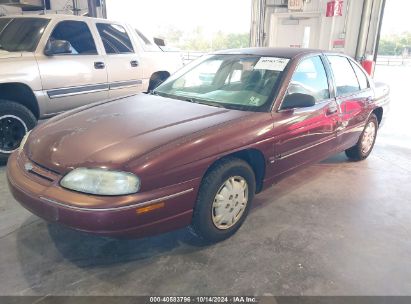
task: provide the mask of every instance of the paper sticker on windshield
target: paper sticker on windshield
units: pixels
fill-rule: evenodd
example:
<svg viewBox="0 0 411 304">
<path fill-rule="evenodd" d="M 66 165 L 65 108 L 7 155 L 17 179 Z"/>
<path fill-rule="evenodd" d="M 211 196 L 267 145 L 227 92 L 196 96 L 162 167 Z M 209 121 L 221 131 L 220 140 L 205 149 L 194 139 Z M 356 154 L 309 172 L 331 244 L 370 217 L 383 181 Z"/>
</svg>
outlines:
<svg viewBox="0 0 411 304">
<path fill-rule="evenodd" d="M 268 70 L 277 71 L 283 71 L 288 63 L 290 59 L 271 57 L 261 57 L 260 59 L 254 67 L 254 69 Z"/>
</svg>

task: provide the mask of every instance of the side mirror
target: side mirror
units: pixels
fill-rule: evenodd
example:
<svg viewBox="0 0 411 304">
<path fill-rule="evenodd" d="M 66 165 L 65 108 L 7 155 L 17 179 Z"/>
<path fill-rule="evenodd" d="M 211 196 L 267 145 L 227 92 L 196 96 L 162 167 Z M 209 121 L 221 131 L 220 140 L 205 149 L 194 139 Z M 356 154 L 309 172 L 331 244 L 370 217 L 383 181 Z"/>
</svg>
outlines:
<svg viewBox="0 0 411 304">
<path fill-rule="evenodd" d="M 45 55 L 50 56 L 60 54 L 71 54 L 72 52 L 72 48 L 71 43 L 65 40 L 49 40 L 46 47 L 44 51 Z"/>
<path fill-rule="evenodd" d="M 282 104 L 281 109 L 300 108 L 309 107 L 314 106 L 316 101 L 314 97 L 307 94 L 295 93 L 293 94 L 287 95 L 284 99 Z"/>
</svg>

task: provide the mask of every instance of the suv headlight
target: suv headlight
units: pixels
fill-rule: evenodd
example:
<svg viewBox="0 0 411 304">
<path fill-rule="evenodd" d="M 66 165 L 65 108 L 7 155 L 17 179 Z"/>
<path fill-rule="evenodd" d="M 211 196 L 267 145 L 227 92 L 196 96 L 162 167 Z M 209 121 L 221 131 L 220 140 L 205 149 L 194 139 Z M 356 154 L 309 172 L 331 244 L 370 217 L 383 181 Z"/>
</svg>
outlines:
<svg viewBox="0 0 411 304">
<path fill-rule="evenodd" d="M 77 168 L 69 173 L 61 180 L 60 185 L 65 188 L 76 191 L 90 194 L 106 196 L 111 196 L 132 194 L 138 192 L 140 188 L 140 181 L 138 177 L 131 173 L 126 172 L 103 170 L 105 169 L 99 169 Z"/>
<path fill-rule="evenodd" d="M 26 133 L 21 142 L 19 148 L 20 153 L 23 150 L 29 136 L 31 132 L 32 131 L 30 131 Z"/>
</svg>

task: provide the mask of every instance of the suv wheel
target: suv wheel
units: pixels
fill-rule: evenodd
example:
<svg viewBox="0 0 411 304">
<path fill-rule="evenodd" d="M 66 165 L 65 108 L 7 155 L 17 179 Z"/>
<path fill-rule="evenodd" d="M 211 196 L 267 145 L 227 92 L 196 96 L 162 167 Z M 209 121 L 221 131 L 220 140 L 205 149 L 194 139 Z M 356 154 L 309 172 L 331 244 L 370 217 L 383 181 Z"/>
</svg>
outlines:
<svg viewBox="0 0 411 304">
<path fill-rule="evenodd" d="M 0 100 L 0 164 L 5 164 L 10 154 L 14 151 L 19 148 L 21 141 L 27 132 L 35 127 L 37 121 L 32 112 L 25 107 L 15 102 Z"/>
</svg>

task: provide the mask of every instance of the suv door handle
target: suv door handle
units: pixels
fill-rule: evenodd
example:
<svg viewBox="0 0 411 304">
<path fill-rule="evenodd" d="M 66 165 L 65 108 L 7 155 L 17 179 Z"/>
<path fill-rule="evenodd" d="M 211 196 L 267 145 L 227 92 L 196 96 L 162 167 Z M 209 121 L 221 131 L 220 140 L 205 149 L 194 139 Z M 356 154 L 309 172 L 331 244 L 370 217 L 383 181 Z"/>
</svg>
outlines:
<svg viewBox="0 0 411 304">
<path fill-rule="evenodd" d="M 105 63 L 103 62 L 94 62 L 94 68 L 97 69 L 104 69 L 105 67 Z"/>
<path fill-rule="evenodd" d="M 132 67 L 138 67 L 139 65 L 139 64 L 138 60 L 134 60 L 130 61 L 131 68 Z"/>
</svg>

